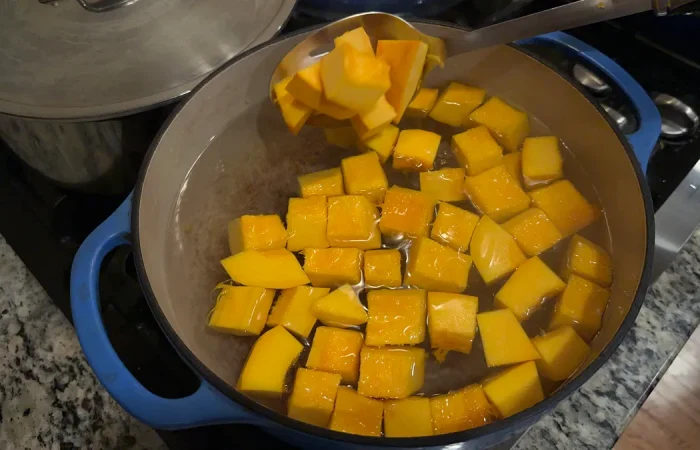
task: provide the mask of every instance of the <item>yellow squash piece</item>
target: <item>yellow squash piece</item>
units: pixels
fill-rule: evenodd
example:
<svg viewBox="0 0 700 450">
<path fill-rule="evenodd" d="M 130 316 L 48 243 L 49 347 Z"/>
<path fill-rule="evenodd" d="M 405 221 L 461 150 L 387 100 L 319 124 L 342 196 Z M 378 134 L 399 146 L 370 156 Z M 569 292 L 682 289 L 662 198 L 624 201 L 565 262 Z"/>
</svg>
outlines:
<svg viewBox="0 0 700 450">
<path fill-rule="evenodd" d="M 518 183 L 521 187 L 523 186 L 522 173 L 522 152 L 514 152 L 503 155 L 501 162 L 509 173 Z"/>
<path fill-rule="evenodd" d="M 494 412 L 486 397 L 482 388 L 476 383 L 459 390 L 430 398 L 431 416 L 432 414 L 435 435 L 451 433 L 471 429 L 491 423 L 495 417 Z"/>
<path fill-rule="evenodd" d="M 375 205 L 363 195 L 346 195 L 328 198 L 328 220 L 327 235 L 330 246 L 335 247 L 351 247 L 363 249 L 375 249 L 381 247 L 381 233 L 378 226 L 378 218 L 379 214 Z"/>
<path fill-rule="evenodd" d="M 354 291 L 350 285 L 343 285 L 329 294 L 316 300 L 311 307 L 311 313 L 325 325 L 344 328 L 361 325 L 367 322 L 368 318 L 367 312 Z"/>
<path fill-rule="evenodd" d="M 456 82 L 452 82 L 439 97 L 435 105 L 430 112 L 429 117 L 439 122 L 455 127 L 459 127 L 465 125 L 470 113 L 476 109 L 485 99 L 486 92 L 482 89 L 464 85 Z"/>
<path fill-rule="evenodd" d="M 328 143 L 345 149 L 350 149 L 356 146 L 358 139 L 357 134 L 352 126 L 340 127 L 324 128 L 324 134 Z"/>
<path fill-rule="evenodd" d="M 429 225 L 433 217 L 435 201 L 432 197 L 422 192 L 396 186 L 392 186 L 386 193 L 379 224 L 381 232 L 386 235 L 403 235 L 414 238 L 428 235 Z"/>
<path fill-rule="evenodd" d="M 391 399 L 398 399 L 408 397 L 422 388 L 424 380 L 425 350 L 421 348 L 411 347 L 392 347 L 376 348 L 364 346 L 361 352 L 360 375 L 358 383 L 358 393 L 368 397 Z"/>
<path fill-rule="evenodd" d="M 310 352 L 305 367 L 332 373 L 336 373 L 341 375 L 343 383 L 354 383 L 358 381 L 360 362 L 360 353 L 363 343 L 363 335 L 359 331 L 323 326 L 316 329 Z"/>
<path fill-rule="evenodd" d="M 559 149 L 559 140 L 554 136 L 543 136 L 526 138 L 523 143 L 522 158 L 522 172 L 525 183 L 529 186 L 535 186 L 539 184 L 548 183 L 563 177 L 563 161 L 561 153 Z"/>
<path fill-rule="evenodd" d="M 540 382 L 535 362 L 529 361 L 510 368 L 506 369 L 483 383 L 483 389 L 488 399 L 498 412 L 501 418 L 507 418 L 530 407 L 543 400 L 544 396 Z"/>
<path fill-rule="evenodd" d="M 456 157 L 461 167 L 465 168 L 468 175 L 473 176 L 477 175 L 502 163 L 502 150 L 499 144 L 496 142 L 487 128 L 483 126 L 477 126 L 466 131 L 452 136 L 452 150 Z"/>
<path fill-rule="evenodd" d="M 384 433 L 386 437 L 408 437 L 429 436 L 433 435 L 433 427 L 431 415 L 430 400 L 424 397 L 411 396 L 404 399 L 396 400 L 388 400 L 384 402 Z"/>
<path fill-rule="evenodd" d="M 563 326 L 555 330 L 549 332 L 544 335 L 533 338 L 532 341 L 542 358 L 536 362 L 539 373 L 544 377 L 554 381 L 562 381 L 568 379 L 584 362 L 590 352 L 590 348 L 582 339 L 571 326 Z"/>
<path fill-rule="evenodd" d="M 347 387 L 340 387 L 337 394 L 335 408 L 332 415 L 329 429 L 337 431 L 366 436 L 380 437 L 382 433 L 382 419 L 384 406 L 382 401 L 368 398 L 357 393 L 354 389 Z"/>
<path fill-rule="evenodd" d="M 221 284 L 216 287 L 220 289 L 215 305 L 208 322 L 208 326 L 217 331 L 241 336 L 254 335 L 259 335 L 264 327 L 271 306 L 275 295 L 275 290 L 257 287 L 237 286 Z"/>
<path fill-rule="evenodd" d="M 339 46 L 343 44 L 348 44 L 355 48 L 358 52 L 374 54 L 374 51 L 369 37 L 362 26 L 344 33 L 340 36 L 334 39 L 335 46 Z"/>
<path fill-rule="evenodd" d="M 396 111 L 395 123 L 399 123 L 419 84 L 422 75 L 428 49 L 427 44 L 417 40 L 378 40 L 376 56 L 390 65 L 390 73 L 391 85 L 386 94 L 387 99 Z"/>
<path fill-rule="evenodd" d="M 530 206 L 531 199 L 523 190 L 515 179 L 513 179 L 503 165 L 499 165 L 474 176 L 466 176 L 464 188 L 472 203 L 481 211 L 499 223 L 503 222 L 525 210 Z"/>
<path fill-rule="evenodd" d="M 407 117 L 425 118 L 432 109 L 437 99 L 438 93 L 438 89 L 424 88 L 420 88 L 409 104 L 405 112 Z"/>
<path fill-rule="evenodd" d="M 282 326 L 278 326 L 262 334 L 257 340 L 253 346 L 244 366 L 238 381 L 237 389 L 246 393 L 271 397 L 280 397 L 286 390 L 285 382 L 287 373 L 299 356 L 304 346 L 298 341 Z"/>
<path fill-rule="evenodd" d="M 505 150 L 509 152 L 513 152 L 517 151 L 528 134 L 530 129 L 527 114 L 516 109 L 507 104 L 497 97 L 492 97 L 482 106 L 472 112 L 469 116 L 469 121 L 472 123 L 486 126 L 493 134 Z"/>
<path fill-rule="evenodd" d="M 333 196 L 344 195 L 343 179 L 341 169 L 338 167 L 302 175 L 298 177 L 301 195 L 304 198 L 315 196 L 324 196 L 329 197 Z"/>
<path fill-rule="evenodd" d="M 539 359 L 539 354 L 513 313 L 508 308 L 477 314 L 477 321 L 484 349 L 485 358 L 488 366 L 492 367 Z"/>
<path fill-rule="evenodd" d="M 308 337 L 316 322 L 316 318 L 311 312 L 311 305 L 318 299 L 328 294 L 330 289 L 305 286 L 300 286 L 295 288 L 287 289 L 282 291 L 267 320 L 267 326 L 274 327 L 280 325 L 284 326 L 287 330 L 304 339 Z"/>
<path fill-rule="evenodd" d="M 478 298 L 473 296 L 436 292 L 428 292 L 428 325 L 431 348 L 466 353 L 470 353 L 476 332 L 478 307 Z"/>
<path fill-rule="evenodd" d="M 302 269 L 294 254 L 284 249 L 266 251 L 248 250 L 226 258 L 220 262 L 233 281 L 243 285 L 261 287 L 273 289 L 286 289 L 307 284 L 311 281 Z"/>
<path fill-rule="evenodd" d="M 276 84 L 273 89 L 275 93 L 277 104 L 281 111 L 285 123 L 292 134 L 296 136 L 314 111 L 310 107 L 297 100 L 288 93 L 286 87 L 293 77 L 289 76 Z"/>
<path fill-rule="evenodd" d="M 310 108 L 330 121 L 340 121 L 348 119 L 355 115 L 355 112 L 327 100 L 323 92 L 320 71 L 320 61 L 301 70 L 292 76 L 286 87 L 287 92 L 297 101 Z M 312 110 L 312 116 L 308 122 L 318 124 L 317 116 L 313 116 L 314 112 Z"/>
<path fill-rule="evenodd" d="M 466 290 L 469 272 L 472 264 L 472 258 L 468 255 L 456 251 L 425 237 L 421 237 L 413 242 L 409 251 L 406 272 L 404 279 L 404 284 L 430 290 L 459 293 Z"/>
<path fill-rule="evenodd" d="M 327 204 L 326 197 L 319 196 L 304 198 L 290 198 L 286 217 L 288 238 L 287 243 L 287 250 L 294 252 L 302 250 L 306 248 L 325 248 L 329 246 L 327 238 Z"/>
<path fill-rule="evenodd" d="M 600 329 L 604 312 L 611 292 L 577 275 L 570 274 L 566 288 L 556 304 L 549 328 L 551 330 L 568 325 L 572 326 L 584 340 L 590 341 Z"/>
<path fill-rule="evenodd" d="M 313 286 L 330 287 L 336 287 L 345 284 L 355 285 L 361 282 L 362 278 L 362 261 L 363 251 L 356 248 L 330 248 L 324 249 L 312 248 L 304 249 L 304 257 L 305 257 L 303 269 Z"/>
<path fill-rule="evenodd" d="M 398 170 L 415 171 L 427 171 L 432 169 L 437 152 L 440 144 L 441 136 L 435 133 L 429 131 L 417 129 L 402 130 L 399 135 L 394 151 L 393 160 L 393 168 Z"/>
<path fill-rule="evenodd" d="M 367 295 L 367 300 L 369 315 L 369 319 L 367 323 L 365 343 L 371 346 L 420 344 L 425 340 L 426 301 L 426 291 L 417 289 L 397 290 L 370 290 Z"/>
<path fill-rule="evenodd" d="M 474 230 L 479 220 L 479 216 L 468 211 L 446 203 L 439 203 L 438 212 L 432 228 L 430 237 L 434 240 L 455 250 L 461 252 L 467 252 Z"/>
<path fill-rule="evenodd" d="M 267 250 L 280 249 L 285 247 L 287 240 L 287 233 L 279 215 L 244 215 L 228 223 L 228 233 L 229 247 L 231 254 L 235 254 L 245 250 Z"/>
<path fill-rule="evenodd" d="M 612 263 L 611 258 L 606 250 L 590 241 L 578 235 L 574 235 L 569 244 L 562 274 L 565 279 L 571 274 L 576 274 L 606 288 L 612 284 Z"/>
<path fill-rule="evenodd" d="M 519 214 L 506 222 L 502 225 L 505 230 L 513 236 L 519 246 L 527 256 L 536 256 L 554 246 L 562 239 L 562 235 L 542 210 L 535 208 L 530 208 Z"/>
<path fill-rule="evenodd" d="M 389 124 L 380 129 L 377 134 L 368 138 L 362 140 L 360 146 L 362 151 L 374 151 L 379 157 L 380 163 L 385 163 L 392 154 L 400 132 L 399 128 L 391 124 Z"/>
<path fill-rule="evenodd" d="M 529 192 L 535 206 L 543 210 L 565 238 L 581 230 L 590 224 L 600 215 L 600 211 L 590 204 L 586 199 L 574 186 L 569 180 L 559 180 L 548 186 Z"/>
<path fill-rule="evenodd" d="M 482 216 L 474 230 L 470 245 L 470 254 L 479 273 L 486 284 L 491 284 L 515 270 L 526 258 L 511 235 L 487 216 Z"/>
<path fill-rule="evenodd" d="M 351 118 L 351 123 L 357 134 L 360 140 L 366 139 L 377 134 L 396 117 L 396 113 L 393 107 L 387 100 L 383 94 L 369 111 L 359 114 Z"/>
<path fill-rule="evenodd" d="M 368 152 L 363 154 L 342 159 L 341 164 L 344 180 L 346 193 L 354 195 L 364 195 L 370 199 L 374 204 L 380 204 L 384 199 L 385 194 L 388 187 L 388 182 L 377 153 L 373 152 Z"/>
<path fill-rule="evenodd" d="M 366 286 L 377 287 L 398 287 L 402 285 L 401 256 L 399 249 L 384 249 L 382 250 L 374 250 L 366 251 L 364 257 L 364 280 Z"/>
<path fill-rule="evenodd" d="M 334 406 L 335 400 L 341 379 L 340 375 L 301 368 L 299 368 L 296 374 L 288 408 L 288 416 L 294 419 L 324 428 L 328 426 Z"/>
<path fill-rule="evenodd" d="M 424 172 L 420 173 L 420 190 L 431 196 L 436 200 L 450 202 L 456 202 L 466 200 L 466 196 L 463 188 L 464 186 L 465 170 L 458 168 L 444 168 L 436 171 Z"/>
</svg>

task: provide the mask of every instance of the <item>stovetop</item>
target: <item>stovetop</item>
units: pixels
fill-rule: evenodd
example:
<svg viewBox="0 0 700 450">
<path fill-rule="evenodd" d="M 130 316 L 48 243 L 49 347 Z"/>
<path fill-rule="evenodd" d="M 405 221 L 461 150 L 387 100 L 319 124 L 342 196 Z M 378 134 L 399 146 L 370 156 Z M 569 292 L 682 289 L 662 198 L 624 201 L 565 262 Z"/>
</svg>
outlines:
<svg viewBox="0 0 700 450">
<path fill-rule="evenodd" d="M 59 308 L 71 319 L 69 289 L 71 263 L 77 249 L 86 236 L 114 210 L 126 196 L 104 196 L 72 193 L 56 186 L 24 165 L 0 143 L 0 232 L 40 282 Z M 120 247 L 108 256 L 101 275 L 100 292 L 103 318 L 112 343 L 127 367 L 149 390 L 164 397 L 175 398 L 195 392 L 199 380 L 178 356 L 160 330 L 147 306 L 136 276 L 130 248 Z M 663 48 L 668 42 L 660 31 L 660 19 L 643 15 L 623 20 L 571 30 L 572 34 L 598 48 L 619 63 L 652 95 L 665 94 L 680 101 L 684 105 L 700 113 L 700 54 L 692 43 L 700 41 L 700 30 L 696 39 L 684 38 L 691 44 L 673 45 L 673 52 Z M 676 223 L 678 214 L 685 215 L 689 196 L 686 190 L 700 186 L 700 132 L 683 110 L 675 105 L 663 105 L 665 128 L 669 135 L 686 125 L 690 132 L 683 136 L 662 137 L 651 160 L 647 174 L 657 216 L 657 228 L 670 229 L 667 222 Z M 247 425 L 224 425 L 181 431 L 159 431 L 160 435 L 171 449 L 236 448 L 291 448 L 257 428 Z M 637 120 L 624 96 L 613 88 L 595 98 L 626 119 L 625 126 L 634 129 Z M 565 72 L 573 75 L 574 61 L 550 48 L 532 48 Z M 305 16 L 295 16 L 283 32 L 317 23 L 316 19 Z M 476 26 L 480 25 L 465 19 L 465 9 L 448 13 L 449 19 L 464 25 Z M 673 229 L 678 247 L 690 236 Z M 695 227 L 700 221 L 692 216 L 686 227 Z M 689 26 L 685 17 L 671 28 Z M 482 15 L 482 23 L 495 19 Z M 675 254 L 671 245 L 667 257 Z"/>
</svg>

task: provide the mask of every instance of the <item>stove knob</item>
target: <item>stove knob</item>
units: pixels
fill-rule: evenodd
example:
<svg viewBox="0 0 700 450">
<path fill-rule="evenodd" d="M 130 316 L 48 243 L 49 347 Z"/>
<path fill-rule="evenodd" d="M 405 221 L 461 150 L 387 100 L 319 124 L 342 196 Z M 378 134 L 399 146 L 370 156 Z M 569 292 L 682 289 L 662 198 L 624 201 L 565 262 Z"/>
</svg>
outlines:
<svg viewBox="0 0 700 450">
<path fill-rule="evenodd" d="M 635 131 L 632 122 L 627 117 L 617 110 L 606 104 L 602 103 L 601 102 L 601 106 L 612 120 L 614 121 L 621 132 L 625 134 L 629 134 Z"/>
<path fill-rule="evenodd" d="M 662 122 L 661 129 L 662 136 L 673 139 L 683 138 L 695 132 L 700 123 L 700 119 L 695 111 L 685 103 L 679 99 L 670 95 L 661 93 L 658 93 L 653 96 L 653 100 L 660 112 Z"/>
<path fill-rule="evenodd" d="M 578 63 L 573 65 L 573 77 L 581 84 L 591 91 L 597 94 L 605 94 L 611 90 L 610 86 L 600 77 L 584 66 Z"/>
</svg>

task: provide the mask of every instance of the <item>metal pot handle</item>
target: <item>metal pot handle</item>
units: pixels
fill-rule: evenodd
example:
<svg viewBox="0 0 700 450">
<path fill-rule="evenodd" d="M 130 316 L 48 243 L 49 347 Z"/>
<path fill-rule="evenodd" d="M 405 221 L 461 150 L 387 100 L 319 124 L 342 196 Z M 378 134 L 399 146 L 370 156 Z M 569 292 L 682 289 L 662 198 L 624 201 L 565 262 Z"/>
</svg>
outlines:
<svg viewBox="0 0 700 450">
<path fill-rule="evenodd" d="M 153 394 L 140 384 L 121 361 L 110 342 L 101 318 L 98 286 L 100 269 L 105 256 L 119 245 L 130 245 L 130 218 L 132 193 L 110 217 L 91 233 L 78 250 L 72 266 L 70 287 L 72 316 L 78 338 L 88 361 L 98 379 L 121 406 L 134 417 L 152 427 L 163 429 L 179 429 L 219 423 L 252 423 L 257 422 L 253 415 L 202 380 L 199 389 L 190 396 L 178 399 L 166 399 Z"/>
<path fill-rule="evenodd" d="M 627 138 L 631 145 L 644 173 L 646 172 L 648 163 L 661 132 L 661 119 L 658 109 L 643 88 L 621 67 L 614 61 L 591 46 L 563 32 L 554 32 L 517 42 L 524 44 L 551 44 L 560 47 L 600 70 L 625 93 L 630 100 L 639 119 L 639 127 L 635 132 L 628 134 Z"/>
</svg>

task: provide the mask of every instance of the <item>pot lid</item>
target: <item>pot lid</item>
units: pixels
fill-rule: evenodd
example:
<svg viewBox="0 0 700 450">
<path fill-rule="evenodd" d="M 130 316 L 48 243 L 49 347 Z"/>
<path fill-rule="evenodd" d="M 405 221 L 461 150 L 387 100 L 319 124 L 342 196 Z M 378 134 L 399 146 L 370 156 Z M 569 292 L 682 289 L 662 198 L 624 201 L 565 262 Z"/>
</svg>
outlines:
<svg viewBox="0 0 700 450">
<path fill-rule="evenodd" d="M 121 116 L 169 101 L 188 92 L 212 71 L 237 54 L 273 37 L 285 23 L 294 5 L 294 0 L 0 0 L 0 112 L 21 116 L 51 119 L 91 119 Z"/>
</svg>

